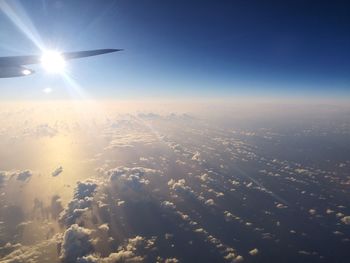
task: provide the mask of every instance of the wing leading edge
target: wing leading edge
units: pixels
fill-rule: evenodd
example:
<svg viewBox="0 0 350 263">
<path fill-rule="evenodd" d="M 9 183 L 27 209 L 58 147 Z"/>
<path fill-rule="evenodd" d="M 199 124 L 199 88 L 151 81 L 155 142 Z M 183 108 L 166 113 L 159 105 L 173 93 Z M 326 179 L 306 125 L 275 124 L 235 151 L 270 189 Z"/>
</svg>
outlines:
<svg viewBox="0 0 350 263">
<path fill-rule="evenodd" d="M 27 76 L 33 74 L 34 70 L 24 67 L 27 65 L 38 64 L 42 62 L 43 56 L 34 55 L 32 56 L 18 56 L 4 57 L 0 57 L 0 78 L 7 78 Z M 120 51 L 123 49 L 99 49 L 97 50 L 93 50 L 73 52 L 69 52 L 59 53 L 60 57 L 64 60 L 69 60 L 76 59 L 93 56 L 110 53 Z"/>
<path fill-rule="evenodd" d="M 21 66 L 41 63 L 41 56 L 33 55 L 31 56 L 18 56 L 4 57 L 0 57 L 0 67 L 8 67 Z M 76 59 L 81 58 L 93 56 L 110 53 L 120 51 L 122 51 L 122 49 L 101 49 L 97 50 L 80 51 L 76 52 L 69 52 L 61 53 L 60 55 L 66 60 Z"/>
</svg>

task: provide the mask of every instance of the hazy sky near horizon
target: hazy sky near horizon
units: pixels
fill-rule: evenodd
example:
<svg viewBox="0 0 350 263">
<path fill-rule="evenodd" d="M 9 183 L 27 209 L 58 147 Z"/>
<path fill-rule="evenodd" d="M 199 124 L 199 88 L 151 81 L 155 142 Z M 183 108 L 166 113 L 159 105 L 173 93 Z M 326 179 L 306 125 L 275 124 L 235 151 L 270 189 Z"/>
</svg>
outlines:
<svg viewBox="0 0 350 263">
<path fill-rule="evenodd" d="M 100 98 L 187 97 L 228 97 L 232 96 L 277 97 L 295 96 L 313 98 L 349 98 L 350 94 L 350 31 L 350 4 L 338 1 L 325 3 L 321 1 L 263 1 L 156 1 L 99 1 L 95 0 L 79 1 L 28 1 L 6 1 L 0 4 L 0 56 L 32 54 L 40 54 L 39 45 L 64 51 L 72 51 L 103 48 L 124 48 L 123 52 L 70 62 L 67 69 L 73 80 L 69 83 L 58 75 L 49 75 L 38 66 L 33 67 L 37 72 L 32 76 L 14 79 L 0 79 L 1 99 L 66 98 L 68 93 L 85 94 Z M 44 94 L 43 89 L 52 89 L 51 94 Z"/>
</svg>

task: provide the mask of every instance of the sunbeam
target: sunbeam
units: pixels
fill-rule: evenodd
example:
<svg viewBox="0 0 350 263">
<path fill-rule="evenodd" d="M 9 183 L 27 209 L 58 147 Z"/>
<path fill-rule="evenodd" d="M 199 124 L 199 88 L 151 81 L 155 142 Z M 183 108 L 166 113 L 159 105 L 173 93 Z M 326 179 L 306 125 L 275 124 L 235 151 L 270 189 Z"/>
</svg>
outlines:
<svg viewBox="0 0 350 263">
<path fill-rule="evenodd" d="M 42 51 L 46 50 L 45 45 L 31 20 L 24 9 L 18 1 L 0 1 L 0 9 L 8 18 L 28 39 L 34 43 L 37 48 Z"/>
</svg>

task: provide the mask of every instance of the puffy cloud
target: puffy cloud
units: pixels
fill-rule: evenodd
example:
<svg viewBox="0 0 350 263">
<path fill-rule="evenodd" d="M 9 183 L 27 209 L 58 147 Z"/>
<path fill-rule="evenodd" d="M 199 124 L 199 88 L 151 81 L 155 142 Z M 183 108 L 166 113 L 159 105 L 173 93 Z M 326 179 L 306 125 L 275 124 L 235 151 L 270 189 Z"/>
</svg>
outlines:
<svg viewBox="0 0 350 263">
<path fill-rule="evenodd" d="M 86 255 L 88 256 L 79 257 L 76 261 L 76 263 L 97 263 L 102 261 L 102 259 L 97 255 Z"/>
<path fill-rule="evenodd" d="M 201 181 L 205 182 L 209 180 L 211 180 L 211 179 L 207 173 L 205 173 L 199 176 L 199 177 Z"/>
<path fill-rule="evenodd" d="M 0 187 L 2 187 L 12 178 L 14 178 L 19 181 L 23 182 L 27 182 L 31 178 L 33 174 L 32 171 L 28 170 L 25 170 L 21 171 L 14 171 L 16 172 L 10 171 L 0 171 Z"/>
<path fill-rule="evenodd" d="M 107 223 L 101 225 L 97 228 L 102 231 L 107 232 L 109 231 L 109 227 Z"/>
<path fill-rule="evenodd" d="M 78 258 L 85 256 L 93 251 L 93 247 L 90 238 L 91 230 L 81 227 L 76 224 L 73 224 L 66 230 L 63 236 L 63 241 L 61 247 L 61 252 L 60 257 L 63 262 L 76 262 Z"/>
<path fill-rule="evenodd" d="M 346 216 L 341 219 L 341 220 L 344 224 L 349 225 L 350 225 L 350 216 Z"/>
<path fill-rule="evenodd" d="M 59 167 L 53 171 L 51 175 L 54 177 L 58 176 L 59 175 L 63 172 L 63 167 L 61 166 Z"/>
<path fill-rule="evenodd" d="M 74 193 L 74 198 L 79 199 L 83 199 L 88 197 L 92 197 L 98 185 L 96 181 L 88 179 L 88 180 L 81 182 L 80 180 L 77 184 L 77 186 Z"/>
<path fill-rule="evenodd" d="M 344 217 L 344 214 L 340 212 L 338 212 L 337 214 L 336 212 L 336 217 L 341 218 L 339 217 Z"/>
<path fill-rule="evenodd" d="M 15 173 L 14 176 L 15 176 L 17 180 L 22 181 L 26 181 L 33 175 L 31 171 L 29 170 L 23 170 L 25 171 L 20 171 Z"/>
<path fill-rule="evenodd" d="M 102 262 L 109 263 L 124 263 L 124 262 L 128 263 L 128 262 L 132 263 L 143 262 L 144 260 L 144 258 L 135 254 L 133 251 L 126 250 L 122 250 L 115 253 L 110 254 L 108 257 L 108 258 L 102 260 Z"/>
<path fill-rule="evenodd" d="M 164 207 L 169 208 L 176 209 L 176 208 L 175 204 L 169 201 L 164 201 L 160 204 Z"/>
<path fill-rule="evenodd" d="M 164 262 L 167 263 L 177 263 L 180 261 L 176 258 L 167 258 L 167 260 L 166 258 Z"/>
<path fill-rule="evenodd" d="M 140 256 L 135 255 L 134 251 L 122 250 L 115 253 L 111 253 L 108 257 L 101 257 L 98 255 L 92 255 L 84 256 L 80 258 L 78 258 L 76 262 L 79 263 L 134 263 L 143 262 L 144 258 Z"/>
<path fill-rule="evenodd" d="M 226 221 L 228 221 L 228 222 L 233 220 L 234 218 L 235 220 L 235 216 L 231 213 L 228 211 L 224 211 L 224 216 Z"/>
<path fill-rule="evenodd" d="M 147 249 L 150 249 L 154 247 L 155 237 L 150 238 L 152 239 L 147 239 L 144 237 L 140 236 L 136 236 L 133 238 L 129 238 L 128 243 L 125 248 L 129 251 L 139 251 Z"/>
<path fill-rule="evenodd" d="M 244 260 L 243 256 L 238 255 L 234 260 L 234 262 L 243 262 Z"/>
<path fill-rule="evenodd" d="M 181 179 L 177 181 L 176 181 L 173 179 L 171 179 L 168 183 L 168 187 L 169 185 L 172 189 L 183 188 L 184 188 L 185 184 L 185 179 Z"/>
<path fill-rule="evenodd" d="M 236 257 L 235 253 L 231 252 L 229 253 L 228 254 L 224 256 L 224 260 L 225 259 L 229 261 L 233 261 Z"/>
<path fill-rule="evenodd" d="M 316 209 L 309 209 L 309 214 L 311 215 L 315 215 L 317 213 Z"/>
<path fill-rule="evenodd" d="M 326 211 L 326 214 L 330 214 L 334 213 L 334 210 L 328 208 Z"/>
<path fill-rule="evenodd" d="M 127 132 L 123 131 L 124 132 L 117 132 L 114 130 L 111 131 L 113 135 L 112 134 L 112 139 L 109 143 L 109 145 L 104 149 L 106 150 L 117 149 L 123 149 L 133 148 L 139 145 L 145 145 L 156 142 L 157 141 L 157 137 L 153 134 L 148 131 L 145 131 L 141 129 L 139 130 L 131 129 L 133 130 L 128 130 Z"/>
<path fill-rule="evenodd" d="M 259 252 L 260 251 L 256 248 L 255 248 L 249 251 L 250 256 L 251 255 L 254 256 L 258 254 Z"/>
<path fill-rule="evenodd" d="M 276 208 L 282 209 L 287 208 L 287 206 L 281 203 L 278 203 L 276 206 Z"/>
<path fill-rule="evenodd" d="M 4 246 L 0 247 L 0 256 L 1 256 L 8 254 L 9 254 L 14 251 L 18 249 L 21 249 L 22 248 L 22 244 L 21 243 L 17 243 L 13 244 L 11 242 L 7 242 Z"/>
<path fill-rule="evenodd" d="M 78 258 L 76 262 L 81 263 L 123 263 L 127 262 L 132 263 L 144 262 L 149 250 L 153 249 L 154 247 L 155 238 L 147 239 L 140 236 L 136 236 L 128 239 L 124 245 L 119 247 L 118 251 L 110 254 L 106 257 L 102 257 L 96 254 L 86 255 Z M 167 261 L 170 262 L 177 262 L 175 261 Z"/>
<path fill-rule="evenodd" d="M 199 229 L 195 229 L 194 232 L 199 233 L 206 233 L 206 231 L 202 228 L 197 228 Z"/>
<path fill-rule="evenodd" d="M 52 238 L 36 244 L 32 246 L 27 246 L 19 244 L 20 243 L 14 244 L 8 243 L 0 249 L 0 252 L 4 252 L 3 249 L 9 251 L 10 253 L 0 259 L 1 263 L 17 263 L 40 262 L 47 262 L 47 258 L 55 258 L 57 253 L 57 243 L 60 239 L 60 235 L 56 235 Z"/>
<path fill-rule="evenodd" d="M 213 206 L 215 204 L 213 199 L 207 199 L 209 200 L 205 201 L 205 204 L 209 206 Z"/>
<path fill-rule="evenodd" d="M 118 200 L 116 203 L 118 207 L 119 205 L 119 207 L 125 204 L 125 201 L 123 200 Z"/>
<path fill-rule="evenodd" d="M 306 169 L 301 168 L 297 168 L 296 170 L 295 168 L 295 172 L 299 174 L 308 175 L 310 174 L 310 171 Z"/>
<path fill-rule="evenodd" d="M 215 194 L 216 197 L 220 197 L 224 196 L 224 193 L 222 192 L 218 192 L 213 189 L 208 189 L 208 192 Z"/>
<path fill-rule="evenodd" d="M 109 181 L 115 184 L 116 187 L 127 189 L 138 190 L 144 186 L 149 184 L 152 176 L 159 174 L 159 171 L 152 169 L 141 167 L 135 167 L 131 168 L 125 167 L 119 167 L 110 170 L 106 172 L 106 175 L 109 176 Z"/>
<path fill-rule="evenodd" d="M 180 179 L 177 181 L 176 181 L 173 179 L 172 179 L 168 181 L 168 185 L 170 189 L 174 190 L 180 193 L 193 193 L 192 189 L 188 186 L 186 186 L 186 180 L 184 179 Z"/>
<path fill-rule="evenodd" d="M 79 217 L 91 207 L 92 202 L 92 198 L 95 192 L 98 185 L 95 181 L 91 180 L 87 180 L 83 182 L 78 182 L 75 190 L 73 199 L 68 203 L 68 207 L 61 213 L 59 221 L 67 226 L 74 224 Z"/>
<path fill-rule="evenodd" d="M 96 164 L 106 168 L 114 167 L 115 163 L 141 164 L 166 171 L 167 175 L 154 181 L 154 170 L 143 168 L 129 168 L 123 167 L 110 170 L 100 177 L 101 182 L 82 183 L 77 186 L 72 200 L 61 215 L 65 226 L 69 229 L 76 223 L 93 231 L 85 240 L 93 245 L 94 249 L 77 258 L 76 262 L 134 262 L 145 260 L 149 262 L 156 262 L 150 254 L 159 252 L 141 253 L 136 247 L 151 247 L 145 238 L 140 236 L 128 239 L 136 235 L 158 235 L 162 243 L 158 248 L 162 257 L 159 262 L 177 262 L 171 256 L 180 256 L 185 261 L 192 261 L 186 257 L 192 248 L 202 252 L 204 257 L 213 253 L 230 261 L 238 261 L 243 259 L 236 250 L 225 250 L 227 246 L 236 244 L 243 249 L 249 248 L 243 257 L 249 257 L 255 251 L 252 241 L 241 236 L 253 236 L 281 241 L 282 247 L 270 250 L 273 254 L 283 247 L 285 235 L 292 228 L 296 228 L 297 235 L 301 235 L 313 220 L 307 220 L 303 226 L 292 225 L 283 219 L 293 215 L 294 210 L 276 208 L 285 208 L 287 203 L 280 199 L 272 205 L 273 199 L 252 191 L 258 188 L 256 183 L 249 183 L 248 177 L 264 183 L 276 193 L 293 198 L 293 193 L 297 195 L 302 194 L 295 205 L 302 208 L 308 216 L 308 208 L 314 208 L 318 214 L 325 211 L 327 207 L 335 209 L 334 216 L 339 212 L 336 223 L 330 216 L 318 219 L 321 226 L 332 222 L 332 231 L 342 227 L 338 225 L 345 223 L 346 209 L 340 211 L 336 206 L 337 202 L 344 202 L 328 188 L 321 184 L 333 179 L 333 185 L 337 185 L 337 175 L 317 173 L 321 178 L 317 183 L 303 171 L 294 171 L 296 166 L 292 161 L 266 160 L 275 157 L 268 155 L 264 159 L 264 144 L 260 144 L 258 136 L 251 141 L 245 138 L 241 141 L 229 130 L 212 130 L 203 120 L 203 127 L 194 123 L 185 127 L 170 122 L 165 126 L 157 126 L 158 120 L 153 122 L 155 131 L 167 135 L 162 138 L 174 148 L 174 152 L 158 144 L 146 145 L 147 140 L 155 137 L 136 125 L 128 123 L 112 127 L 109 120 L 107 124 L 110 134 L 101 129 L 103 138 L 97 138 L 91 142 L 102 142 L 92 150 L 99 153 L 112 140 L 111 147 L 135 147 L 126 154 L 106 151 L 99 155 Z M 27 198 L 32 189 L 24 189 L 18 199 L 10 190 L 22 188 L 15 186 L 1 196 L 1 201 L 6 207 L 12 200 L 19 202 Z M 52 218 L 57 218 L 63 208 L 59 196 L 54 196 L 51 201 Z M 42 223 L 33 212 L 32 223 L 25 233 L 27 239 L 31 237 L 29 231 L 34 232 Z M 6 221 L 0 228 L 6 232 L 11 220 L 3 219 L 5 208 L 0 208 L 1 220 Z M 237 229 L 237 235 L 227 239 L 223 233 L 228 229 Z M 209 211 L 203 208 L 204 204 L 213 205 L 214 201 L 220 204 Z M 208 157 L 208 165 L 196 165 L 197 160 Z M 64 186 L 62 196 L 68 196 L 73 189 Z M 198 199 L 180 198 L 185 191 Z M 9 175 L 1 174 L 0 185 L 9 179 Z M 174 232 L 174 238 L 168 239 L 163 237 L 166 232 Z M 279 221 L 283 222 L 278 231 L 273 231 L 275 223 Z M 38 198 L 50 201 L 51 193 L 44 199 L 45 190 Z M 57 176 L 63 171 L 60 167 L 51 174 Z M 308 183 L 307 187 L 296 180 L 300 177 Z M 43 178 L 45 185 L 49 179 L 54 184 L 57 178 Z M 22 222 L 28 222 L 26 207 Z M 51 225 L 55 232 L 58 230 L 55 222 Z M 264 169 L 266 173 L 257 174 L 258 169 Z M 22 184 L 13 177 L 11 183 Z M 133 196 L 142 197 L 142 203 L 137 200 Z M 337 241 L 346 236 L 345 230 L 344 235 L 337 237 Z M 252 224 L 247 221 L 254 221 L 253 227 L 244 227 Z M 220 232 L 216 225 L 223 223 Z M 39 185 L 41 180 L 35 180 L 35 186 Z M 85 174 L 80 174 L 78 178 L 84 178 Z M 318 197 L 326 198 L 315 202 Z M 92 134 L 99 135 L 99 129 Z M 346 187 L 340 189 L 346 194 Z M 227 224 L 223 219 L 230 221 L 235 221 Z M 253 151 L 260 155 L 255 158 Z M 149 116 L 150 123 L 155 118 Z M 309 171 L 314 171 L 312 167 L 307 167 Z M 268 244 L 270 240 L 260 240 Z M 183 247 L 187 243 L 193 246 Z M 326 262 L 333 259 L 326 257 Z M 340 251 L 334 249 L 335 255 Z M 62 188 L 51 188 L 56 191 Z M 27 202 L 19 205 L 27 206 Z M 263 233 L 269 231 L 276 234 Z M 341 235 L 337 231 L 333 235 Z M 284 139 L 280 136 L 279 143 Z M 218 237 L 224 237 L 223 242 Z M 175 160 L 182 166 L 176 165 Z M 135 128 L 136 132 L 129 131 Z M 254 214 L 245 212 L 254 211 Z M 46 229 L 42 231 L 45 236 Z M 216 233 L 217 237 L 210 235 Z"/>
<path fill-rule="evenodd" d="M 228 180 L 232 183 L 231 184 L 235 186 L 240 185 L 240 182 L 238 181 L 232 180 L 230 179 Z"/>
<path fill-rule="evenodd" d="M 193 154 L 192 159 L 193 160 L 200 161 L 200 153 L 197 151 Z"/>
<path fill-rule="evenodd" d="M 143 262 L 144 257 L 151 257 L 147 251 L 153 248 L 155 240 L 153 237 L 149 239 L 139 236 L 127 239 L 123 244 L 119 237 L 115 238 L 115 223 L 116 221 L 110 221 L 112 209 L 125 209 L 123 208 L 118 208 L 117 204 L 121 205 L 125 202 L 120 199 L 122 193 L 127 201 L 130 193 L 134 193 L 138 194 L 141 192 L 124 192 L 123 189 L 139 189 L 142 185 L 146 185 L 145 181 L 147 176 L 151 176 L 159 173 L 154 170 L 140 167 L 134 168 L 121 167 L 104 172 L 109 178 L 104 178 L 100 181 L 89 180 L 77 183 L 74 193 L 73 199 L 69 202 L 67 208 L 61 213 L 60 222 L 68 228 L 63 239 L 71 241 L 62 242 L 61 251 L 62 249 L 61 257 L 63 261 L 68 262 L 135 262 Z M 107 244 L 112 244 L 119 245 L 118 251 L 109 251 L 110 255 L 102 257 L 99 250 L 100 246 L 109 247 Z M 76 244 L 74 250 L 69 251 L 70 243 L 79 243 L 84 243 L 89 248 L 82 251 Z M 89 230 L 80 226 L 82 226 L 89 226 Z M 69 233 L 71 238 L 66 238 Z M 72 259 L 77 261 L 68 261 Z"/>
</svg>

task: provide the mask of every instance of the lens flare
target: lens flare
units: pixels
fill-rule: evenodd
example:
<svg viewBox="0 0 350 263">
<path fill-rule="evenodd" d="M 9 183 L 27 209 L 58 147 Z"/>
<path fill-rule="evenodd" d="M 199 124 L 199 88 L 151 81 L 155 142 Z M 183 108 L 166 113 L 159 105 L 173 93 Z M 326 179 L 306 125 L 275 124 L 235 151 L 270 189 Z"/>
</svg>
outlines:
<svg viewBox="0 0 350 263">
<path fill-rule="evenodd" d="M 53 90 L 49 87 L 46 88 L 42 90 L 42 91 L 47 94 L 51 93 L 52 91 Z"/>
<path fill-rule="evenodd" d="M 23 69 L 22 72 L 22 74 L 26 76 L 32 74 L 32 71 L 28 69 Z"/>
</svg>

